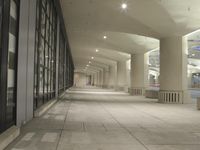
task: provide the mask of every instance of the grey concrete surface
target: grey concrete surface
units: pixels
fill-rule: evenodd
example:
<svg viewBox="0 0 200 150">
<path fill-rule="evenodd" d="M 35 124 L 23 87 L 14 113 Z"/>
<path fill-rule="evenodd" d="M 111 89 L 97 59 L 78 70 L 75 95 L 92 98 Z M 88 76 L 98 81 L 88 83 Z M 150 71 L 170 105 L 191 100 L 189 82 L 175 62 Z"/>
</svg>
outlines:
<svg viewBox="0 0 200 150">
<path fill-rule="evenodd" d="M 200 150 L 200 111 L 196 111 L 196 104 L 161 104 L 157 103 L 157 100 L 136 96 L 130 96 L 125 93 L 117 93 L 111 90 L 93 89 L 73 89 L 67 93 L 61 101 L 60 101 L 45 114 L 39 118 L 34 119 L 24 127 L 22 129 L 22 133 L 18 139 L 7 148 L 7 150 Z"/>
</svg>

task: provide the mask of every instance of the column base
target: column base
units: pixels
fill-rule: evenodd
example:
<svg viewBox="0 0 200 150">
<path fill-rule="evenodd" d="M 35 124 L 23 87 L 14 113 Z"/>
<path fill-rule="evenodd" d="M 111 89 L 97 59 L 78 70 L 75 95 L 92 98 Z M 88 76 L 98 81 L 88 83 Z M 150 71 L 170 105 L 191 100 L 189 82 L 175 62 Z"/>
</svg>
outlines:
<svg viewBox="0 0 200 150">
<path fill-rule="evenodd" d="M 190 103 L 191 101 L 190 95 L 188 90 L 182 91 L 174 91 L 160 90 L 159 93 L 158 98 L 158 102 L 161 103 L 166 103 L 179 104 Z"/>
<path fill-rule="evenodd" d="M 111 85 L 108 85 L 107 88 L 110 89 L 115 89 L 115 86 Z"/>
<path fill-rule="evenodd" d="M 116 90 L 114 91 L 124 91 L 124 87 L 120 87 L 122 86 L 119 87 L 119 86 L 114 89 Z"/>
<path fill-rule="evenodd" d="M 146 90 L 145 93 L 145 97 L 148 98 L 154 99 L 158 99 L 159 91 L 160 90 Z"/>
<path fill-rule="evenodd" d="M 108 85 L 103 85 L 102 88 L 108 89 Z"/>
<path fill-rule="evenodd" d="M 133 87 L 128 89 L 128 93 L 130 93 L 130 95 L 139 96 L 144 96 L 145 94 L 145 88 L 137 88 Z"/>
</svg>

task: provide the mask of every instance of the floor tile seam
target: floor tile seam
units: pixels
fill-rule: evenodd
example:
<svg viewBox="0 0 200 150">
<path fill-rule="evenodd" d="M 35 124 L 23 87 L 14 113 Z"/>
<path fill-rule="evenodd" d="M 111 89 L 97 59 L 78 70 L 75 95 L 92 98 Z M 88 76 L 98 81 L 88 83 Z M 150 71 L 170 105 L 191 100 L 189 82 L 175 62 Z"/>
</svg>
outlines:
<svg viewBox="0 0 200 150">
<path fill-rule="evenodd" d="M 139 139 L 134 135 L 124 126 L 114 117 L 110 111 L 105 108 L 103 104 L 99 102 L 102 107 L 113 119 L 114 120 L 116 121 L 118 125 L 119 125 L 124 129 L 126 130 L 129 135 L 135 139 L 147 150 L 149 150 L 149 148 L 141 141 L 139 140 L 141 139 Z"/>
<path fill-rule="evenodd" d="M 22 131 L 22 133 L 26 132 L 29 131 L 27 132 L 36 130 L 39 131 L 61 131 L 63 129 L 59 128 L 61 129 L 49 129 L 35 128 L 31 128 L 31 130 L 26 129 L 24 129 L 28 131 Z"/>
<path fill-rule="evenodd" d="M 136 110 L 148 115 L 149 116 L 153 118 L 163 122 L 164 123 L 170 124 L 171 123 L 167 122 L 164 120 L 160 118 L 150 114 L 137 108 L 133 106 L 129 106 L 135 109 Z"/>
<path fill-rule="evenodd" d="M 67 111 L 66 112 L 64 121 L 63 126 L 59 135 L 57 144 L 56 145 L 56 149 L 54 150 L 58 150 L 59 144 L 60 144 L 62 135 L 65 127 L 65 123 L 67 119 L 70 108 L 72 104 L 72 102 L 71 100 L 68 108 L 67 106 Z"/>
</svg>

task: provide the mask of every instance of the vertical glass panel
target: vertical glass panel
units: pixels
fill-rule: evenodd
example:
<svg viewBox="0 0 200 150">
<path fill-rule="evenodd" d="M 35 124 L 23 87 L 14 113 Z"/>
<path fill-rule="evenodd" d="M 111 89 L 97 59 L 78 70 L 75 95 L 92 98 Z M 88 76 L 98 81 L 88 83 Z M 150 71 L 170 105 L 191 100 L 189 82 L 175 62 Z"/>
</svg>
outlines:
<svg viewBox="0 0 200 150">
<path fill-rule="evenodd" d="M 43 80 L 44 76 L 43 78 L 43 67 L 40 67 L 40 73 L 39 71 L 40 75 L 40 76 L 39 80 L 40 78 L 39 83 L 39 97 L 42 97 L 43 93 L 43 89 L 44 85 Z"/>
<path fill-rule="evenodd" d="M 16 101 L 15 103 L 16 87 L 16 62 L 17 64 L 16 59 L 17 53 L 16 55 L 17 47 L 17 9 L 17 5 L 14 0 L 11 0 L 10 3 L 10 13 L 9 26 L 9 30 L 8 49 L 8 65 L 7 84 L 7 99 L 6 116 L 6 120 L 7 124 L 12 124 L 14 121 L 15 123 L 15 109 Z"/>
<path fill-rule="evenodd" d="M 40 23 L 41 21 L 41 33 L 44 38 L 45 35 L 45 29 L 46 19 L 46 15 L 44 9 L 42 8 L 41 14 L 41 18 Z"/>
<path fill-rule="evenodd" d="M 2 0 L 0 0 L 0 33 L 2 33 Z M 0 35 L 0 37 L 0 48 L 1 50 L 1 45 L 2 39 Z"/>
<path fill-rule="evenodd" d="M 39 62 L 37 61 L 38 59 L 35 59 L 35 63 L 36 67 L 35 72 L 37 73 L 38 62 L 39 64 L 40 62 L 40 81 L 35 83 L 36 85 L 40 82 L 40 91 L 44 91 L 42 92 L 44 93 L 40 92 L 40 97 L 42 97 L 41 99 L 37 99 L 37 95 L 35 101 L 40 101 L 37 103 L 43 104 L 52 98 L 52 91 L 55 89 L 51 86 L 55 84 L 55 78 L 54 73 L 52 73 L 53 70 L 57 70 L 54 68 L 56 67 L 55 63 L 56 63 L 55 59 L 55 55 L 54 51 L 56 51 L 56 38 L 55 36 L 57 32 L 55 26 L 56 28 L 57 21 L 53 23 L 53 17 L 51 16 L 55 16 L 57 15 L 55 9 L 53 1 L 49 0 L 38 0 L 38 6 L 37 4 L 38 12 L 36 13 L 40 14 L 38 16 L 39 20 L 37 20 L 38 30 L 37 29 L 38 34 L 38 38 L 37 36 L 36 38 L 40 39 L 38 43 L 39 47 L 37 48 L 36 49 L 36 54 L 39 50 L 39 58 Z M 35 107 L 38 109 L 39 105 Z M 36 77 L 35 80 L 39 80 Z"/>
</svg>

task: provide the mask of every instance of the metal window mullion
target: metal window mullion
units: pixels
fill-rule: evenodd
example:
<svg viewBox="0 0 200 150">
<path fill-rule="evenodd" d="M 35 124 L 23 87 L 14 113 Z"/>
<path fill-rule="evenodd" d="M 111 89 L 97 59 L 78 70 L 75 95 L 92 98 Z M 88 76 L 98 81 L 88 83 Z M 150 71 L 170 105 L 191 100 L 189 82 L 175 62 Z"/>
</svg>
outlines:
<svg viewBox="0 0 200 150">
<path fill-rule="evenodd" d="M 46 99 L 45 94 L 45 81 L 46 83 L 45 76 L 45 70 L 46 62 L 45 58 L 46 52 L 46 28 L 47 24 L 46 26 L 47 22 L 46 12 L 46 8 L 44 12 L 45 14 L 45 28 L 44 32 L 45 30 L 44 34 L 44 38 L 45 36 L 44 41 L 44 49 L 43 58 L 44 62 L 43 73 L 43 105 L 45 102 L 45 97 Z"/>
</svg>

